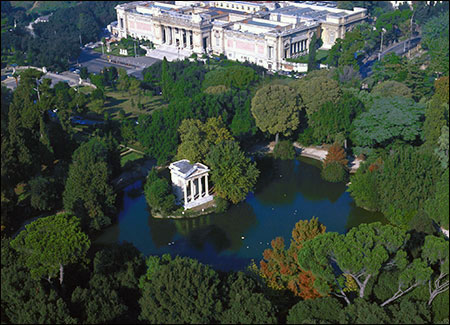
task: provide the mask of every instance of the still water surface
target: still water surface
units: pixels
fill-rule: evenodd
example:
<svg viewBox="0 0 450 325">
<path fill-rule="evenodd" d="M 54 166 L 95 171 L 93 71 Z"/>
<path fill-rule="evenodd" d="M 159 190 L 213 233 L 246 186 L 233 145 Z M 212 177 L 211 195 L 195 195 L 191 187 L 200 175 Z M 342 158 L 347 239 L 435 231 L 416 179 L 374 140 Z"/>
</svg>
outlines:
<svg viewBox="0 0 450 325">
<path fill-rule="evenodd" d="M 160 255 L 167 253 L 195 258 L 220 270 L 237 270 L 245 268 L 253 258 L 258 265 L 264 249 L 269 248 L 271 240 L 278 236 L 284 237 L 285 243 L 289 244 L 292 230 L 296 222 L 316 216 L 327 227 L 327 231 L 344 233 L 358 224 L 379 221 L 386 222 L 382 214 L 367 211 L 357 207 L 347 191 L 345 183 L 329 183 L 320 178 L 320 162 L 302 157 L 298 160 L 283 161 L 266 158 L 257 161 L 258 167 L 261 173 L 254 193 L 250 193 L 244 201 L 231 207 L 225 213 L 208 215 L 186 220 L 162 220 L 151 217 L 142 190 L 142 181 L 138 181 L 125 189 L 122 208 L 119 214 L 117 223 L 109 228 L 96 240 L 96 244 L 106 244 L 125 241 L 133 243 L 144 255 Z"/>
</svg>

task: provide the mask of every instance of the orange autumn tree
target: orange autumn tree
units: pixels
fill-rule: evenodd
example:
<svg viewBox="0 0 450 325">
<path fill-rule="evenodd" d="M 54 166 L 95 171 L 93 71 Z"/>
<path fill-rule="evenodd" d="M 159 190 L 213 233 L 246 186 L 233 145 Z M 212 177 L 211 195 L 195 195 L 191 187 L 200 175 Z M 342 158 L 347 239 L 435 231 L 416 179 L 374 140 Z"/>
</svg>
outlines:
<svg viewBox="0 0 450 325">
<path fill-rule="evenodd" d="M 329 149 L 325 159 L 323 162 L 323 166 L 321 174 L 322 178 L 330 182 L 341 182 L 346 180 L 348 175 L 348 168 L 347 166 L 348 162 L 345 151 L 340 145 L 335 143 Z"/>
<path fill-rule="evenodd" d="M 293 292 L 296 296 L 300 296 L 304 299 L 311 299 L 320 297 L 320 294 L 313 288 L 314 278 L 310 272 L 300 268 L 297 262 L 298 251 L 302 248 L 305 242 L 314 238 L 318 235 L 325 232 L 326 227 L 318 222 L 318 219 L 313 217 L 311 220 L 302 220 L 297 222 L 292 232 L 292 238 L 289 248 L 285 249 L 284 239 L 280 237 L 275 238 L 271 243 L 272 249 L 266 249 L 263 253 L 263 259 L 260 263 L 260 274 L 265 279 L 268 286 L 274 289 L 279 290 L 287 289 Z"/>
</svg>

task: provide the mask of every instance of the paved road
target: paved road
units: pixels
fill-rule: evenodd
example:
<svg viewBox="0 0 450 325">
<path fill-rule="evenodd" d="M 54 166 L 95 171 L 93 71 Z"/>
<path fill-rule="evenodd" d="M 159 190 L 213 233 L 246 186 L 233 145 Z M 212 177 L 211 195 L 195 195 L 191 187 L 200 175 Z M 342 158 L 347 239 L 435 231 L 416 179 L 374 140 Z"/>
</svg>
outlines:
<svg viewBox="0 0 450 325">
<path fill-rule="evenodd" d="M 98 73 L 105 67 L 114 66 L 117 68 L 124 68 L 127 72 L 128 75 L 132 75 L 142 80 L 143 78 L 142 73 L 143 69 L 161 60 L 155 58 L 145 57 L 139 57 L 135 58 L 131 57 L 124 57 L 110 56 L 111 62 L 109 62 L 107 56 L 94 51 L 90 49 L 82 49 L 78 62 L 82 67 L 87 67 L 90 73 Z"/>
<path fill-rule="evenodd" d="M 392 45 L 379 54 L 380 59 L 383 59 L 387 54 L 392 53 L 396 53 L 397 55 L 401 55 L 405 53 L 418 45 L 421 39 L 421 36 L 417 36 L 410 39 Z M 372 66 L 378 59 L 378 53 L 374 53 L 364 65 L 360 67 L 360 73 L 363 79 L 367 77 L 367 76 L 371 75 L 372 71 Z"/>
</svg>

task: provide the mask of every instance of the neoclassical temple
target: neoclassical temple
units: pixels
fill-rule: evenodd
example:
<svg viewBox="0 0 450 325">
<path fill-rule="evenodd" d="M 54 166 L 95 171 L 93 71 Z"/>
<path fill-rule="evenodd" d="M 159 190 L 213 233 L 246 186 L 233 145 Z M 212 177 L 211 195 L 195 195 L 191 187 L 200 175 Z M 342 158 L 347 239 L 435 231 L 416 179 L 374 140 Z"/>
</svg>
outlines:
<svg viewBox="0 0 450 325">
<path fill-rule="evenodd" d="M 215 199 L 210 193 L 208 178 L 210 169 L 203 164 L 199 163 L 191 164 L 189 160 L 184 159 L 172 163 L 168 166 L 171 172 L 172 188 L 176 198 L 177 204 L 182 204 L 186 210 L 203 204 Z"/>
<path fill-rule="evenodd" d="M 157 47 L 161 46 L 175 53 L 179 50 L 187 50 L 195 53 L 224 54 L 231 60 L 248 61 L 272 70 L 289 70 L 287 60 L 308 53 L 310 42 L 314 34 L 323 40 L 323 49 L 330 49 L 338 38 L 344 38 L 345 33 L 367 18 L 367 9 L 356 7 L 352 10 L 337 9 L 335 4 L 316 1 L 300 2 L 286 1 L 262 2 L 236 1 L 137 1 L 116 6 L 118 20 L 110 25 L 111 32 L 120 38 L 129 36 L 152 41 Z"/>
</svg>

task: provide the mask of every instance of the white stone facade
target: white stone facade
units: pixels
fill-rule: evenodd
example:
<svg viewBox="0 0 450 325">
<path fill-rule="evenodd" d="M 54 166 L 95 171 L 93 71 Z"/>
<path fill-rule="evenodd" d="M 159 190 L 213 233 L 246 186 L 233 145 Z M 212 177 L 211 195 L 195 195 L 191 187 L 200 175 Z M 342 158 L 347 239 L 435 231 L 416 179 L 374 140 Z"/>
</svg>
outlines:
<svg viewBox="0 0 450 325">
<path fill-rule="evenodd" d="M 272 70 L 295 70 L 295 65 L 288 63 L 287 59 L 307 54 L 311 38 L 315 34 L 324 40 L 322 48 L 327 49 L 331 48 L 337 38 L 341 38 L 358 23 L 366 20 L 366 9 L 356 8 L 352 11 L 314 4 L 297 3 L 285 1 L 266 3 L 239 1 L 201 1 L 177 2 L 170 4 L 154 1 L 139 1 L 116 6 L 117 16 L 117 24 L 111 24 L 111 29 L 118 38 L 129 36 L 152 41 L 156 46 L 170 47 L 175 54 L 178 50 L 186 50 L 199 54 L 205 53 L 218 55 L 223 54 L 233 60 L 248 61 Z"/>
<path fill-rule="evenodd" d="M 177 204 L 183 205 L 185 210 L 201 205 L 213 200 L 215 198 L 210 193 L 209 182 L 208 180 L 210 171 L 208 167 L 200 163 L 191 164 L 188 160 L 184 159 L 170 164 L 169 168 L 171 172 L 172 188 L 175 195 Z"/>
</svg>

